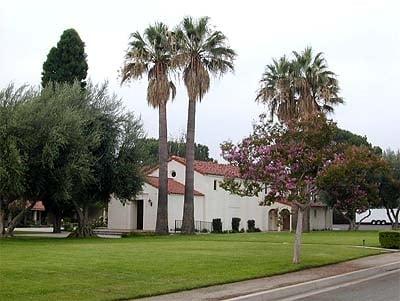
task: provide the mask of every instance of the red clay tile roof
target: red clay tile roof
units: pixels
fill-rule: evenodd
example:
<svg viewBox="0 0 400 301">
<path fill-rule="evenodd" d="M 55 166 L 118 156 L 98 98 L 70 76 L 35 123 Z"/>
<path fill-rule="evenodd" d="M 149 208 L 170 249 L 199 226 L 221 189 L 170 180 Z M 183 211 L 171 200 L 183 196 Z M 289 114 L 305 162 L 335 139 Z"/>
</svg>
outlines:
<svg viewBox="0 0 400 301">
<path fill-rule="evenodd" d="M 327 205 L 326 205 L 321 202 L 314 202 L 316 203 L 311 203 L 310 207 L 314 208 L 315 207 L 327 207 Z M 292 207 L 292 203 L 289 201 L 277 201 L 275 202 L 279 203 Z"/>
<path fill-rule="evenodd" d="M 171 194 L 179 194 L 184 195 L 185 191 L 185 186 L 182 184 L 170 178 L 168 178 L 168 193 Z M 147 176 L 146 181 L 149 184 L 154 187 L 158 188 L 159 186 L 159 177 Z M 194 195 L 199 196 L 203 196 L 205 195 L 195 190 L 194 191 Z"/>
<path fill-rule="evenodd" d="M 37 201 L 33 207 L 32 206 L 31 210 L 41 211 L 45 211 L 45 207 L 42 202 L 43 201 Z"/>
<path fill-rule="evenodd" d="M 275 201 L 278 203 L 286 205 L 291 207 L 292 205 L 292 203 L 288 201 L 285 201 L 281 200 L 279 201 Z"/>
<path fill-rule="evenodd" d="M 311 207 L 327 207 L 327 205 L 321 202 L 317 201 L 317 202 L 311 204 Z"/>
<path fill-rule="evenodd" d="M 226 164 L 221 164 L 208 161 L 201 161 L 195 160 L 194 165 L 194 167 L 195 171 L 200 172 L 198 173 L 213 175 L 231 177 L 240 177 L 239 170 L 237 167 Z M 185 158 L 180 157 L 176 156 L 171 156 L 170 160 L 174 160 L 180 163 L 185 165 L 187 163 L 186 162 Z"/>
</svg>

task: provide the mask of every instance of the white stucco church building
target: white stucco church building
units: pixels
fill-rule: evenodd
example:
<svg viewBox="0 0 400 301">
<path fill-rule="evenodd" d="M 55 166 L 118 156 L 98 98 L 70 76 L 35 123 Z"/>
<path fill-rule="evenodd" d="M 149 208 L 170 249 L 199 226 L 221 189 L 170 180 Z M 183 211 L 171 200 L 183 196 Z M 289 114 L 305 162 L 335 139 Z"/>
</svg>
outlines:
<svg viewBox="0 0 400 301">
<path fill-rule="evenodd" d="M 240 197 L 224 190 L 218 184 L 227 176 L 239 176 L 238 169 L 234 166 L 203 161 L 195 161 L 194 168 L 194 185 L 195 191 L 194 202 L 196 227 L 208 228 L 204 225 L 210 225 L 213 219 L 218 218 L 222 220 L 223 230 L 230 230 L 232 218 L 237 217 L 241 219 L 240 228 L 247 229 L 247 220 L 255 220 L 256 227 L 264 231 L 288 231 L 293 229 L 294 224 L 292 210 L 290 203 L 277 202 L 270 206 L 259 206 L 265 195 L 254 197 Z M 118 199 L 112 198 L 108 206 L 108 229 L 113 230 L 136 231 L 134 230 L 154 231 L 156 227 L 158 183 L 158 168 L 154 168 L 148 172 L 146 180 L 142 193 L 133 200 L 123 205 Z M 168 219 L 170 231 L 175 231 L 182 219 L 183 211 L 185 172 L 185 159 L 173 155 L 168 161 Z M 311 207 L 304 220 L 305 228 L 311 230 L 332 229 L 332 210 L 319 203 L 315 203 Z"/>
</svg>

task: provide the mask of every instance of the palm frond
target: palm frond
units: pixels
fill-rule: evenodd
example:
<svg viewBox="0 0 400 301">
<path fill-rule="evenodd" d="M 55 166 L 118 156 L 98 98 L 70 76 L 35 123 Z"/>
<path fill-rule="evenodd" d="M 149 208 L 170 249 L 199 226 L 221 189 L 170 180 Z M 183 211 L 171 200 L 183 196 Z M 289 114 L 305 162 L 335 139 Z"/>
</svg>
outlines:
<svg viewBox="0 0 400 301">
<path fill-rule="evenodd" d="M 293 60 L 287 60 L 285 56 L 278 59 L 273 59 L 271 64 L 267 65 L 260 81 L 260 87 L 256 96 L 256 101 L 267 104 L 272 116 L 277 116 L 282 121 L 312 114 L 316 112 L 327 113 L 333 111 L 333 105 L 343 103 L 343 99 L 339 96 L 340 89 L 335 73 L 328 69 L 326 60 L 321 52 L 314 56 L 311 47 L 308 47 L 300 53 L 293 50 Z"/>
<path fill-rule="evenodd" d="M 121 83 L 131 80 L 140 79 L 143 75 L 147 74 L 148 81 L 147 98 L 148 102 L 151 106 L 156 107 L 167 102 L 171 94 L 175 98 L 176 91 L 175 87 L 170 79 L 170 74 L 180 67 L 175 58 L 177 49 L 175 33 L 170 31 L 166 25 L 160 22 L 156 22 L 155 24 L 148 27 L 144 30 L 143 37 L 139 32 L 135 32 L 130 35 L 129 47 L 125 55 L 125 59 L 124 64 L 121 70 Z"/>
<path fill-rule="evenodd" d="M 178 52 L 174 62 L 183 68 L 183 77 L 188 93 L 189 99 L 194 100 L 201 100 L 209 88 L 210 82 L 210 74 L 216 76 L 220 76 L 234 69 L 234 60 L 237 54 L 227 44 L 227 38 L 222 32 L 211 29 L 209 22 L 209 17 L 204 17 L 197 19 L 190 17 L 185 17 L 182 22 L 180 27 L 175 31 L 178 42 Z"/>
</svg>

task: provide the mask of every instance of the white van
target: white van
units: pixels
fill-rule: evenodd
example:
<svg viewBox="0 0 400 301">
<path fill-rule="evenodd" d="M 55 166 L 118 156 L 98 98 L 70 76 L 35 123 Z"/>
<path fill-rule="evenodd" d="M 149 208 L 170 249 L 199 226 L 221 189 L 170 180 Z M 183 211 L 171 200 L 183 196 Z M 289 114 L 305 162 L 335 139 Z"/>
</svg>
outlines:
<svg viewBox="0 0 400 301">
<path fill-rule="evenodd" d="M 390 220 L 387 215 L 386 209 L 371 209 L 371 215 L 367 218 L 363 220 L 361 224 L 384 225 L 391 224 Z M 369 213 L 368 209 L 366 212 L 360 214 L 356 214 L 356 222 L 359 223 L 363 218 L 369 214 Z"/>
</svg>

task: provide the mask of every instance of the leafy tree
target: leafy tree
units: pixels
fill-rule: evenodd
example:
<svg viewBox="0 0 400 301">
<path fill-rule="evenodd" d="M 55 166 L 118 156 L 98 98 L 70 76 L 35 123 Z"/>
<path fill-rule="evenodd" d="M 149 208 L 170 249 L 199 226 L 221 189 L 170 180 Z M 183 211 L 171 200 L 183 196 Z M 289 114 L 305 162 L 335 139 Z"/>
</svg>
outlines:
<svg viewBox="0 0 400 301">
<path fill-rule="evenodd" d="M 293 52 L 293 59 L 288 59 L 285 55 L 278 60 L 274 59 L 272 64 L 267 65 L 260 82 L 260 87 L 256 99 L 261 102 L 269 106 L 271 117 L 272 118 L 276 115 L 280 121 L 286 121 L 313 113 L 324 113 L 333 112 L 333 106 L 344 102 L 339 95 L 339 85 L 334 73 L 328 69 L 326 60 L 321 52 L 314 56 L 311 48 L 306 48 L 302 53 Z"/>
<path fill-rule="evenodd" d="M 142 166 L 153 166 L 157 165 L 158 159 L 158 146 L 159 142 L 158 139 L 152 138 L 145 138 L 139 141 L 138 146 L 141 150 L 143 159 Z M 185 142 L 177 139 L 168 142 L 168 151 L 169 155 L 173 155 L 183 157 L 185 156 L 186 144 Z M 209 150 L 208 146 L 200 144 L 195 144 L 195 160 L 206 161 L 214 161 L 214 159 L 209 156 Z"/>
<path fill-rule="evenodd" d="M 7 226 L 7 235 L 12 235 L 13 230 L 28 210 L 30 210 L 37 200 L 44 200 L 51 209 L 53 204 L 67 200 L 70 195 L 71 186 L 71 169 L 79 164 L 86 166 L 81 149 L 86 144 L 80 133 L 83 117 L 70 107 L 70 102 L 76 99 L 80 92 L 80 86 L 75 94 L 65 93 L 65 89 L 52 88 L 46 88 L 39 92 L 31 89 L 29 93 L 20 94 L 24 87 L 15 90 L 9 87 L 5 94 L 5 99 L 10 98 L 7 94 L 12 96 L 18 105 L 8 112 L 8 138 L 14 137 L 8 141 L 8 145 L 12 147 L 13 155 L 7 157 L 17 159 L 18 165 L 7 165 L 4 170 L 8 180 L 13 182 L 20 189 L 13 188 L 13 196 L 8 193 L 6 197 L 9 209 L 11 205 L 18 210 L 14 210 L 14 216 Z M 20 206 L 14 206 L 17 201 Z M 1 145 L 7 146 L 7 142 Z"/>
<path fill-rule="evenodd" d="M 47 209 L 54 216 L 53 223 L 54 232 L 60 231 L 60 219 L 69 208 L 73 189 L 73 179 L 78 172 L 82 175 L 89 174 L 91 166 L 87 156 L 88 150 L 88 140 L 85 134 L 87 124 L 86 111 L 80 109 L 82 97 L 81 85 L 55 84 L 52 87 L 48 86 L 41 90 L 39 95 L 25 104 L 20 111 L 22 122 L 20 135 L 26 143 L 20 148 L 27 159 L 26 165 L 29 176 L 27 182 L 31 190 L 30 199 L 43 201 Z"/>
<path fill-rule="evenodd" d="M 388 149 L 383 153 L 383 157 L 388 163 L 389 167 L 389 171 L 382 176 L 380 183 L 379 192 L 380 190 L 381 205 L 386 208 L 387 214 L 392 224 L 392 229 L 399 229 L 400 202 L 400 152 L 398 151 L 396 152 L 392 150 Z"/>
<path fill-rule="evenodd" d="M 335 131 L 334 140 L 338 143 L 351 145 L 358 146 L 364 146 L 370 148 L 372 147 L 371 143 L 369 143 L 366 136 L 361 136 L 353 133 L 347 130 L 346 130 L 338 128 Z"/>
<path fill-rule="evenodd" d="M 210 88 L 210 74 L 216 76 L 221 76 L 230 71 L 233 71 L 233 64 L 236 54 L 227 44 L 227 37 L 220 31 L 214 30 L 209 23 L 209 18 L 205 17 L 195 20 L 190 17 L 186 17 L 176 32 L 179 52 L 176 57 L 179 65 L 183 66 L 183 78 L 187 91 L 189 99 L 188 104 L 188 112 L 186 142 L 186 155 L 185 186 L 184 207 L 182 227 L 182 233 L 194 234 L 194 176 L 195 142 L 195 122 L 196 102 L 202 100 L 204 96 Z"/>
<path fill-rule="evenodd" d="M 74 170 L 73 187 L 71 201 L 78 215 L 78 228 L 70 235 L 74 237 L 86 237 L 93 236 L 89 215 L 91 210 L 104 207 L 109 201 L 112 194 L 123 202 L 132 198 L 142 189 L 143 179 L 140 169 L 141 156 L 138 151 L 137 142 L 144 137 L 141 120 L 135 118 L 133 114 L 123 112 L 121 101 L 115 95 L 109 96 L 107 84 L 98 86 L 89 85 L 82 93 L 84 97 L 81 101 L 84 105 L 80 110 L 84 110 L 86 123 L 84 129 L 86 152 L 83 156 L 90 165 L 89 171 Z"/>
<path fill-rule="evenodd" d="M 226 178 L 221 186 L 228 191 L 244 196 L 250 196 L 257 195 L 267 190 L 263 204 L 268 205 L 278 200 L 290 201 L 297 210 L 297 221 L 293 260 L 296 264 L 300 262 L 301 240 L 303 222 L 303 215 L 315 199 L 317 191 L 316 180 L 319 172 L 327 161 L 332 158 L 335 151 L 335 144 L 332 139 L 335 126 L 331 122 L 327 122 L 323 115 L 315 115 L 305 119 L 288 122 L 287 126 L 267 121 L 263 115 L 260 123 L 255 126 L 253 134 L 243 140 L 237 145 L 228 142 L 222 146 L 224 159 L 239 168 L 241 180 Z"/>
<path fill-rule="evenodd" d="M 366 136 L 361 136 L 340 128 L 336 128 L 335 130 L 334 139 L 337 143 L 349 145 L 360 146 L 364 146 L 371 149 L 378 155 L 382 154 L 382 151 L 380 147 L 376 146 L 372 146 L 370 142 L 368 141 Z"/>
<path fill-rule="evenodd" d="M 385 163 L 379 156 L 375 155 L 371 149 L 364 147 L 349 146 L 344 153 L 336 156 L 335 159 L 328 163 L 320 174 L 317 181 L 318 186 L 321 192 L 321 199 L 338 212 L 342 214 L 345 219 L 349 221 L 349 230 L 357 230 L 359 226 L 355 220 L 356 213 L 362 213 L 379 204 L 379 182 L 381 175 L 385 173 L 386 167 Z"/>
<path fill-rule="evenodd" d="M 20 119 L 18 115 L 18 108 L 26 101 L 32 97 L 33 91 L 29 90 L 27 86 L 22 86 L 16 89 L 12 83 L 8 87 L 0 91 L 0 237 L 6 236 L 5 228 L 11 226 L 6 224 L 6 215 L 11 204 L 25 194 L 27 189 L 26 176 L 27 175 L 26 160 L 20 150 L 20 146 L 23 142 L 16 131 L 20 125 Z"/>
<path fill-rule="evenodd" d="M 122 70 L 122 83 L 131 80 L 139 80 L 144 74 L 148 77 L 147 100 L 148 104 L 154 108 L 158 108 L 159 114 L 159 179 L 158 202 L 156 228 L 156 232 L 160 234 L 168 234 L 168 168 L 167 164 L 168 156 L 167 133 L 167 127 L 166 104 L 170 97 L 174 98 L 176 91 L 174 84 L 170 80 L 170 74 L 177 67 L 174 63 L 174 56 L 176 55 L 173 35 L 165 24 L 161 23 L 157 23 L 145 29 L 143 37 L 139 32 L 131 33 L 131 39 Z"/>
<path fill-rule="evenodd" d="M 1 120 L 2 134 L 0 141 L 0 177 L 2 181 L 0 185 L 2 234 L 4 233 L 4 214 L 6 210 L 13 208 L 15 213 L 11 221 L 7 226 L 7 235 L 12 235 L 12 231 L 27 211 L 31 209 L 36 200 L 43 200 L 50 210 L 63 210 L 73 205 L 78 215 L 79 226 L 73 236 L 93 236 L 88 215 L 89 209 L 106 203 L 112 194 L 124 201 L 136 195 L 141 189 L 143 181 L 140 171 L 140 157 L 135 142 L 143 138 L 142 123 L 132 115 L 121 111 L 121 102 L 114 96 L 108 96 L 107 85 L 99 86 L 90 85 L 83 91 L 78 81 L 74 85 L 56 83 L 51 86 L 47 86 L 39 92 L 25 93 L 23 88 L 15 90 L 11 87 L 0 93 L 1 113 L 5 118 Z"/>
<path fill-rule="evenodd" d="M 76 30 L 72 29 L 66 29 L 63 33 L 56 47 L 52 47 L 43 66 L 42 79 L 42 86 L 45 87 L 49 82 L 66 83 L 73 84 L 75 80 L 79 81 L 82 87 L 86 86 L 85 80 L 87 76 L 88 65 L 87 62 L 87 56 L 84 50 L 85 45 Z"/>
</svg>

